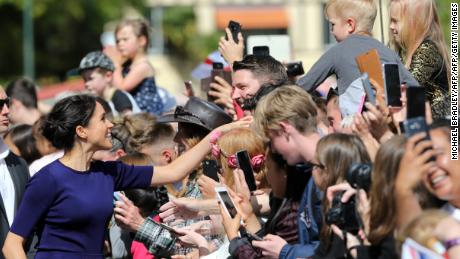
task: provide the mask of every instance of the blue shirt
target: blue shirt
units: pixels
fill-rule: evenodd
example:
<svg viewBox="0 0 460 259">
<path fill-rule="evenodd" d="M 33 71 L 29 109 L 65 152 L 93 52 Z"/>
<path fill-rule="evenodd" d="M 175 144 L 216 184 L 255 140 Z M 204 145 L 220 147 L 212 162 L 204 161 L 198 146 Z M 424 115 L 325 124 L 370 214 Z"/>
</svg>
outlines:
<svg viewBox="0 0 460 259">
<path fill-rule="evenodd" d="M 300 205 L 298 215 L 299 243 L 294 245 L 288 244 L 284 245 L 279 256 L 280 259 L 291 259 L 312 257 L 316 249 L 319 245 L 319 237 L 322 221 L 321 205 L 323 196 L 323 193 L 315 186 L 313 177 L 311 177 L 305 189 Z"/>
<path fill-rule="evenodd" d="M 152 166 L 129 166 L 119 162 L 96 162 L 92 163 L 89 170 L 85 172 L 76 171 L 64 165 L 60 161 L 56 160 L 39 171 L 27 184 L 23 199 L 10 231 L 25 238 L 31 235 L 36 226 L 39 238 L 38 251 L 35 258 L 103 258 L 103 244 L 106 225 L 113 212 L 113 192 L 130 188 L 144 188 L 151 185 L 153 170 Z"/>
</svg>

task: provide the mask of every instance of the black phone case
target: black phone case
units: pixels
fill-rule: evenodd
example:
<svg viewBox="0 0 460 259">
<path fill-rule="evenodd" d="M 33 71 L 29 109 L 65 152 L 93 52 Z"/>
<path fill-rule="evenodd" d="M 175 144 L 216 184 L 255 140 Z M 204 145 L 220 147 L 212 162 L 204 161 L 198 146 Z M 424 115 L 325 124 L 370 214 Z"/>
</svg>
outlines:
<svg viewBox="0 0 460 259">
<path fill-rule="evenodd" d="M 407 103 L 406 107 L 407 111 L 406 118 L 426 117 L 425 116 L 425 90 L 423 87 L 409 86 L 406 90 Z"/>
<path fill-rule="evenodd" d="M 233 40 L 238 44 L 239 42 L 238 37 L 238 33 L 241 32 L 241 26 L 238 22 L 232 21 L 230 21 L 228 25 L 228 27 L 230 30 L 232 34 Z M 226 40 L 228 40 L 228 38 L 226 35 Z"/>
<path fill-rule="evenodd" d="M 219 173 L 219 167 L 216 160 L 204 160 L 202 166 L 203 164 L 203 174 L 207 176 L 214 180 L 214 181 L 219 182 L 218 171 Z"/>
<path fill-rule="evenodd" d="M 255 191 L 257 187 L 256 186 L 255 180 L 251 163 L 249 156 L 249 155 L 246 150 L 244 150 L 236 153 L 237 160 L 238 162 L 238 166 L 244 173 L 245 179 L 247 184 L 250 191 Z"/>
<path fill-rule="evenodd" d="M 399 74 L 398 64 L 394 63 L 387 63 L 383 65 L 383 69 L 384 85 L 386 102 L 387 106 L 397 107 L 401 107 L 402 105 L 400 98 L 401 98 L 401 83 L 400 79 Z"/>
</svg>

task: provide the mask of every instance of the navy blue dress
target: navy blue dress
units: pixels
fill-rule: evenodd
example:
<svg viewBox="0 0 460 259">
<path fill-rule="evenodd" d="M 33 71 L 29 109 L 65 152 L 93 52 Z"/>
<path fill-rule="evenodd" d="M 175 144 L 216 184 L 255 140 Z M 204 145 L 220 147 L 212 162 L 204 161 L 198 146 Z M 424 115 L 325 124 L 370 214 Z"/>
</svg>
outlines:
<svg viewBox="0 0 460 259">
<path fill-rule="evenodd" d="M 134 98 L 137 104 L 142 111 L 150 113 L 156 115 L 160 115 L 163 111 L 164 106 L 161 98 L 157 90 L 156 83 L 154 77 L 147 77 L 142 80 L 136 87 L 129 92 Z M 123 76 L 127 75 L 129 71 L 129 66 L 125 65 L 122 72 Z"/>
<path fill-rule="evenodd" d="M 130 188 L 145 188 L 151 185 L 153 170 L 152 166 L 129 166 L 119 162 L 94 162 L 88 171 L 82 172 L 74 170 L 64 165 L 58 159 L 42 169 L 32 177 L 26 187 L 22 202 L 18 210 L 10 231 L 27 239 L 36 227 L 39 237 L 38 250 L 35 258 L 45 258 L 49 259 L 58 258 L 95 258 L 102 259 L 105 228 L 113 212 L 113 192 Z"/>
</svg>

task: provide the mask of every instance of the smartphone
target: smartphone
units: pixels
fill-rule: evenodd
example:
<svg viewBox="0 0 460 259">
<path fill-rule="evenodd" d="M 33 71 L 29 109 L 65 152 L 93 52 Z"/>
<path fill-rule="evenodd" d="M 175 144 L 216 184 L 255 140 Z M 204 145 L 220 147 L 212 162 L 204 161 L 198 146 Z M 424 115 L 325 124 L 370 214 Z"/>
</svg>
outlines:
<svg viewBox="0 0 460 259">
<path fill-rule="evenodd" d="M 270 55 L 270 51 L 268 46 L 254 46 L 252 50 L 253 55 L 258 56 L 268 56 Z"/>
<path fill-rule="evenodd" d="M 286 64 L 287 72 L 288 77 L 293 77 L 297 76 L 302 75 L 305 73 L 304 70 L 303 65 L 301 61 L 297 62 L 293 62 Z"/>
<path fill-rule="evenodd" d="M 171 232 L 175 232 L 174 233 L 176 232 L 175 229 L 163 223 L 158 223 L 158 225 L 159 225 L 163 228 Z"/>
<path fill-rule="evenodd" d="M 117 201 L 121 201 L 123 202 L 120 196 L 121 194 L 118 192 L 113 192 L 113 204 L 115 207 L 115 202 Z"/>
<path fill-rule="evenodd" d="M 406 119 L 403 123 L 404 132 L 405 136 L 409 138 L 410 137 L 420 132 L 425 132 L 427 136 L 428 137 L 425 139 L 429 139 L 429 132 L 425 117 L 418 116 L 420 117 L 410 118 Z"/>
<path fill-rule="evenodd" d="M 215 187 L 215 192 L 216 190 L 217 197 L 224 206 L 225 211 L 226 211 L 231 218 L 233 218 L 236 216 L 237 212 L 236 208 L 228 192 L 226 187 Z"/>
<path fill-rule="evenodd" d="M 212 159 L 207 159 L 202 162 L 204 176 L 205 175 L 209 177 L 214 180 L 214 181 L 219 182 L 219 178 L 218 175 L 219 171 L 219 167 L 217 161 Z"/>
<path fill-rule="evenodd" d="M 409 86 L 406 89 L 406 96 L 407 100 L 406 111 L 407 112 L 406 117 L 407 118 L 425 117 L 425 90 L 423 87 Z"/>
<path fill-rule="evenodd" d="M 370 51 L 362 53 L 356 56 L 355 60 L 361 73 L 367 73 L 370 81 L 374 81 L 377 85 L 374 85 L 376 92 L 376 100 L 379 105 L 386 106 L 382 96 L 384 92 L 383 86 L 384 87 L 382 71 L 382 66 L 379 55 L 377 49 L 371 49 Z"/>
<path fill-rule="evenodd" d="M 367 73 L 364 73 L 361 78 L 363 85 L 364 90 L 366 94 L 366 97 L 367 101 L 368 101 L 375 106 L 376 105 L 376 101 L 375 92 L 370 83 L 369 78 Z"/>
<path fill-rule="evenodd" d="M 401 98 L 401 83 L 400 79 L 399 74 L 398 64 L 394 63 L 387 63 L 382 65 L 383 69 L 383 77 L 386 102 L 387 106 L 398 107 L 402 107 Z"/>
<path fill-rule="evenodd" d="M 239 40 L 238 39 L 238 33 L 241 32 L 241 26 L 238 22 L 231 20 L 230 19 L 228 26 L 229 30 L 231 31 L 234 42 L 238 44 Z M 225 36 L 226 40 L 228 40 L 228 38 L 229 37 Z"/>
<path fill-rule="evenodd" d="M 245 150 L 241 150 L 236 153 L 237 163 L 239 168 L 243 171 L 245 178 L 247 184 L 250 191 L 255 191 L 257 187 L 256 186 L 254 175 L 252 167 L 250 158 L 248 152 Z"/>
<path fill-rule="evenodd" d="M 257 235 L 253 234 L 249 232 L 246 232 L 246 234 L 250 240 L 263 241 L 263 238 L 262 238 Z"/>
</svg>

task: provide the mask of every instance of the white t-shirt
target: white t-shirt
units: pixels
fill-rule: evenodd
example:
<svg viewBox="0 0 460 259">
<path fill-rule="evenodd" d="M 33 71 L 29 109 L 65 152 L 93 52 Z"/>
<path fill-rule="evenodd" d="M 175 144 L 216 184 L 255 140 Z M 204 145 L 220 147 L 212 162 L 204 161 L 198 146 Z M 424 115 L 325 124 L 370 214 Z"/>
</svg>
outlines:
<svg viewBox="0 0 460 259">
<path fill-rule="evenodd" d="M 52 153 L 44 156 L 32 162 L 29 167 L 30 176 L 32 177 L 32 176 L 45 166 L 56 160 L 60 158 L 64 155 L 64 152 L 62 151 L 57 151 L 59 152 Z"/>
</svg>

